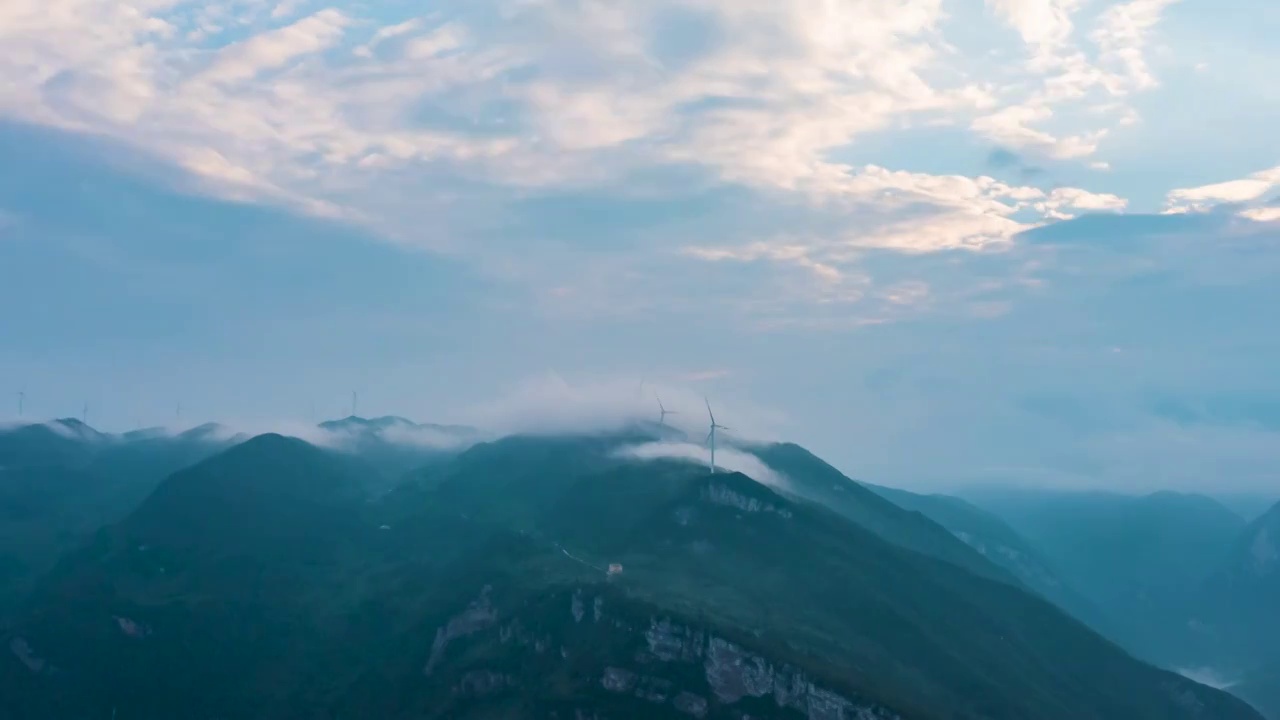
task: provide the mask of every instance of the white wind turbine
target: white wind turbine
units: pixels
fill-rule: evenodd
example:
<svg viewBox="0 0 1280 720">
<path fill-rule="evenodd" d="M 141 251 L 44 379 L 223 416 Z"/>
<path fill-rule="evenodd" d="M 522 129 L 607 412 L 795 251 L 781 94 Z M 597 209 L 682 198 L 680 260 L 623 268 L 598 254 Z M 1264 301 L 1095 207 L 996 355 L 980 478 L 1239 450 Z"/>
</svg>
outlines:
<svg viewBox="0 0 1280 720">
<path fill-rule="evenodd" d="M 670 411 L 665 408 L 659 396 L 655 392 L 655 399 L 656 399 L 660 409 L 660 425 L 665 427 L 665 417 L 668 415 L 680 414 L 676 411 Z"/>
<path fill-rule="evenodd" d="M 710 419 L 710 431 L 707 437 L 707 441 L 710 449 L 710 465 L 712 474 L 716 473 L 715 456 L 715 447 L 716 429 L 729 430 L 730 428 L 718 424 L 715 419 L 708 399 L 704 398 Z"/>
</svg>

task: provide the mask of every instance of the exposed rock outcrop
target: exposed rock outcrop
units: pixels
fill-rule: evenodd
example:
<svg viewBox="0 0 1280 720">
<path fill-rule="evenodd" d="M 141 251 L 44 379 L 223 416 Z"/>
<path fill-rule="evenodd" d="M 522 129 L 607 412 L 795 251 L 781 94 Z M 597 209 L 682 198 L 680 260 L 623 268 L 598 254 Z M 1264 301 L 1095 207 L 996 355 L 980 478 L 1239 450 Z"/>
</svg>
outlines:
<svg viewBox="0 0 1280 720">
<path fill-rule="evenodd" d="M 18 660 L 34 673 L 38 673 L 44 670 L 46 664 L 44 659 L 35 654 L 26 639 L 22 637 L 13 637 L 9 643 L 10 650 Z"/>
<path fill-rule="evenodd" d="M 455 688 L 455 694 L 468 697 L 482 697 L 489 696 L 515 686 L 516 682 L 514 678 L 506 674 L 489 670 L 479 670 L 466 673 Z"/>
<path fill-rule="evenodd" d="M 883 706 L 821 686 L 799 668 L 774 661 L 706 628 L 660 616 L 649 616 L 646 623 L 631 602 L 620 598 L 615 610 L 606 614 L 603 595 L 579 587 L 512 614 L 500 624 L 487 590 L 437 630 L 427 671 L 450 679 L 454 697 L 481 699 L 519 687 L 536 687 L 546 683 L 545 660 L 529 665 L 544 668 L 529 674 L 517 669 L 524 660 L 511 664 L 511 658 L 531 658 L 553 647 L 559 672 L 570 678 L 586 670 L 596 691 L 613 697 L 615 703 L 624 697 L 696 718 L 790 717 L 811 720 L 899 720 L 898 715 Z M 507 658 L 505 670 L 471 663 L 449 667 L 444 663 L 445 648 L 467 636 L 474 636 L 449 657 L 495 658 L 483 645 L 494 641 L 508 647 L 495 657 Z M 607 709 L 574 703 L 572 711 L 591 716 Z"/>
<path fill-rule="evenodd" d="M 471 602 L 465 610 L 453 617 L 443 626 L 437 630 L 429 659 L 423 671 L 429 677 L 441 660 L 446 649 L 451 641 L 493 625 L 498 619 L 490 598 L 491 587 L 486 585 L 477 599 Z"/>
<path fill-rule="evenodd" d="M 714 484 L 704 489 L 703 498 L 715 504 L 736 508 L 745 512 L 752 513 L 766 512 L 775 513 L 785 518 L 789 518 L 793 515 L 790 510 L 741 493 L 721 484 Z"/>
</svg>

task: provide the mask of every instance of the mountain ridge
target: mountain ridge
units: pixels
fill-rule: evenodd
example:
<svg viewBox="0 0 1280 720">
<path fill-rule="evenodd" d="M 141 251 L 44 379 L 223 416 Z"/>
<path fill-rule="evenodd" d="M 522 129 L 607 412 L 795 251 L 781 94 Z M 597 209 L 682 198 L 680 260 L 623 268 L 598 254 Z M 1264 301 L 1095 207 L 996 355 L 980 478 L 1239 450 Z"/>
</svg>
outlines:
<svg viewBox="0 0 1280 720">
<path fill-rule="evenodd" d="M 283 718 L 323 716 L 484 717 L 502 708 L 673 717 L 692 707 L 719 719 L 774 706 L 784 717 L 853 717 L 860 711 L 912 718 L 1107 717 L 1256 720 L 1256 714 L 1226 695 L 1140 663 L 1046 601 L 1002 580 L 982 578 L 956 565 L 891 543 L 838 512 L 732 472 L 712 474 L 692 462 L 622 458 L 614 450 L 634 438 L 520 438 L 478 445 L 372 501 L 361 492 L 363 467 L 333 468 L 333 454 L 293 438 L 257 437 L 167 478 L 144 506 L 61 564 L 34 596 L 8 640 L 59 673 L 48 676 L 11 657 L 0 668 L 0 697 L 101 708 L 117 704 L 135 718 L 238 716 Z M 233 507 L 222 502 L 226 493 L 249 495 Z M 313 542 L 282 543 L 278 530 Z"/>
</svg>

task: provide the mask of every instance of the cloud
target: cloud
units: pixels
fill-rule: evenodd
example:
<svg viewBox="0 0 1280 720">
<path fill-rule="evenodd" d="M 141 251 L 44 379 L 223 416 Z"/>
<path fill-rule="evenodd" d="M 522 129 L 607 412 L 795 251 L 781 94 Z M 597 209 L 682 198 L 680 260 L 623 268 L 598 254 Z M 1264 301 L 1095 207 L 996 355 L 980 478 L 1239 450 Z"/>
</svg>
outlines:
<svg viewBox="0 0 1280 720">
<path fill-rule="evenodd" d="M 889 253 L 913 256 L 953 252 L 996 253 L 1010 251 L 1018 235 L 1056 220 L 1067 220 L 1086 213 L 1113 213 L 1127 209 L 1128 202 L 1119 196 L 1063 186 L 1047 193 L 1032 186 L 1009 185 L 984 175 L 976 178 L 896 172 L 872 166 L 850 180 L 866 187 L 858 192 L 878 199 L 878 205 L 856 205 L 856 213 L 880 219 L 876 228 L 834 236 L 827 231 L 806 235 L 788 234 L 736 245 L 682 247 L 684 255 L 717 264 L 765 264 L 776 268 L 773 283 L 760 283 L 758 297 L 787 298 L 799 304 L 794 310 L 804 324 L 821 325 L 813 305 L 825 306 L 845 315 L 844 327 L 892 321 L 934 309 L 933 296 L 918 278 L 896 276 L 871 259 Z M 987 279 L 981 279 L 972 290 L 980 292 Z"/>
<path fill-rule="evenodd" d="M 282 0 L 275 5 L 269 16 L 274 20 L 278 20 L 287 18 L 296 14 L 309 0 Z"/>
<path fill-rule="evenodd" d="M 1085 212 L 1127 208 L 1116 192 L 1087 187 L 1051 187 L 1041 169 L 1045 157 L 1066 165 L 1088 162 L 1128 108 L 1123 98 L 1149 85 L 1120 82 L 1150 40 L 1164 3 L 1132 2 L 1106 13 L 1074 0 L 991 0 L 988 12 L 951 12 L 940 0 L 769 3 L 752 0 L 660 0 L 650 3 L 491 0 L 443 5 L 429 12 L 371 15 L 363 5 L 257 1 L 207 5 L 181 0 L 131 0 L 126 10 L 93 0 L 52 0 L 68 12 L 49 12 L 27 0 L 8 23 L 0 15 L 0 76 L 13 79 L 0 113 L 23 120 L 104 134 L 179 165 L 202 180 L 201 191 L 240 201 L 268 202 L 369 227 L 389 241 L 466 258 L 493 276 L 541 289 L 540 310 L 574 315 L 636 313 L 652 301 L 636 290 L 667 284 L 674 265 L 771 266 L 774 274 L 759 288 L 808 305 L 869 303 L 911 278 L 877 277 L 863 263 L 868 250 L 918 254 L 1007 247 L 1018 232 Z M 761 223 L 646 233 L 643 252 L 574 253 L 572 245 L 603 242 L 601 232 L 576 241 L 519 212 L 530 198 L 593 194 L 677 202 L 722 188 L 742 191 L 757 215 L 803 218 L 782 232 Z M 929 127 L 950 127 L 1019 157 L 1017 182 L 1007 186 L 985 175 L 983 166 L 916 169 L 912 160 L 869 162 L 864 150 L 896 134 Z M 1035 62 L 994 62 L 967 38 L 1009 27 Z M 863 322 L 898 318 L 900 305 L 860 312 Z M 688 307 L 684 291 L 659 302 Z M 756 292 L 738 304 L 759 307 Z"/>
<path fill-rule="evenodd" d="M 194 77 L 191 82 L 230 83 L 255 79 L 266 72 L 279 69 L 296 59 L 325 50 L 341 39 L 343 31 L 351 20 L 341 12 L 333 9 L 326 9 L 281 28 L 262 33 L 219 50 L 208 68 Z"/>
<path fill-rule="evenodd" d="M 611 377 L 583 377 L 567 380 L 557 372 L 529 378 L 495 399 L 474 404 L 462 414 L 467 422 L 496 435 L 615 432 L 638 422 L 657 422 L 660 418 L 656 397 L 661 397 L 663 406 L 676 413 L 667 419 L 667 424 L 696 436 L 707 427 L 704 395 L 685 384 L 646 377 L 642 385 L 638 373 L 634 379 Z M 729 395 L 717 393 L 710 397 L 718 420 L 734 427 L 736 438 L 771 438 L 780 420 L 776 414 Z"/>
<path fill-rule="evenodd" d="M 617 452 L 618 456 L 641 460 L 682 460 L 709 466 L 710 458 L 709 448 L 697 444 L 673 442 L 654 442 L 620 448 Z M 728 447 L 722 447 L 718 444 L 715 457 L 717 467 L 729 471 L 742 473 L 763 484 L 778 489 L 786 489 L 788 485 L 785 476 L 771 468 L 754 455 Z"/>
<path fill-rule="evenodd" d="M 466 428 L 451 428 L 417 424 L 406 420 L 375 426 L 354 426 L 326 427 L 298 420 L 234 420 L 190 426 L 174 423 L 148 428 L 148 436 L 174 438 L 185 434 L 209 442 L 227 442 L 272 433 L 298 438 L 319 447 L 342 452 L 354 452 L 366 446 L 371 442 L 423 450 L 460 450 L 480 441 L 484 435 Z M 66 437 L 85 437 L 85 431 L 56 422 L 49 422 L 44 424 Z M 17 427 L 28 423 L 13 422 L 6 425 Z M 108 436 L 117 440 L 121 436 Z"/>
<path fill-rule="evenodd" d="M 623 184 L 636 173 L 656 167 L 692 167 L 719 181 L 768 193 L 769 201 L 837 203 L 880 208 L 880 193 L 903 191 L 874 166 L 853 166 L 830 156 L 893 127 L 988 113 L 975 122 L 997 135 L 1039 137 L 1025 124 L 1042 116 L 1004 104 L 992 83 L 950 71 L 968 64 L 948 50 L 939 0 L 916 0 L 890 5 L 869 0 L 841 4 L 676 0 L 617 4 L 488 0 L 422 15 L 373 21 L 356 6 L 322 8 L 295 19 L 295 3 L 250 3 L 237 14 L 178 0 L 135 0 L 126 13 L 86 0 L 56 0 L 61 3 L 86 2 L 90 12 L 43 13 L 31 3 L 19 3 L 21 23 L 0 23 L 0 33 L 37 23 L 47 42 L 7 42 L 0 54 L 0 72 L 17 83 L 1 111 L 27 119 L 111 134 L 174 160 L 233 197 L 261 199 L 372 224 L 398 241 L 442 247 L 447 232 L 429 235 L 417 231 L 426 217 L 439 224 L 442 207 L 429 202 L 396 202 L 407 172 L 434 184 L 444 176 L 476 182 L 484 196 L 536 189 Z M 1036 27 L 1056 22 L 1071 9 L 1024 10 L 1001 4 L 1029 40 L 1059 35 Z M 899 236 L 891 212 L 847 212 L 858 233 Z M 691 26 L 704 29 L 679 52 L 665 40 Z M 819 262 L 808 269 L 834 280 L 834 267 Z M 33 64 L 50 69 L 35 76 L 20 69 Z M 1090 141 L 1083 140 L 1071 157 L 1092 151 Z M 937 202 L 926 193 L 898 202 Z M 210 27 L 197 41 L 183 33 Z"/>
<path fill-rule="evenodd" d="M 1203 490 L 1208 476 L 1220 491 L 1266 488 L 1280 454 L 1280 391 L 1270 370 L 1280 352 L 1275 339 L 1258 333 L 1259 309 L 1280 301 L 1280 260 L 1274 227 L 1210 215 L 1092 215 L 1028 231 L 1007 252 L 956 255 L 948 263 L 935 256 L 913 263 L 913 274 L 930 287 L 932 312 L 895 323 L 865 326 L 846 342 L 823 341 L 825 350 L 840 362 L 809 361 L 809 371 L 824 377 L 842 376 L 838 404 L 851 409 L 847 416 L 828 415 L 821 421 L 839 429 L 809 431 L 810 445 L 852 475 L 919 487 L 943 488 L 978 481 L 1099 488 Z M 966 322 L 961 318 L 979 304 L 1006 304 L 1002 313 Z M 913 455 L 922 444 L 929 448 L 928 458 Z M 977 277 L 991 283 L 979 291 Z"/>
<path fill-rule="evenodd" d="M 1083 4 L 1081 0 L 986 0 L 986 4 L 1007 23 L 1018 32 L 1024 42 L 1033 48 L 1037 54 L 1047 54 L 1050 58 L 1070 41 L 1074 28 L 1072 16 Z M 1036 60 L 1044 61 L 1043 57 Z"/>
<path fill-rule="evenodd" d="M 471 445 L 479 439 L 478 433 L 458 430 L 450 430 L 418 425 L 396 425 L 379 430 L 377 434 L 381 440 L 391 444 L 429 449 L 458 449 Z"/>
<path fill-rule="evenodd" d="M 1148 68 L 1143 52 L 1149 36 L 1166 9 L 1176 4 L 1180 0 L 1132 0 L 1107 7 L 1103 12 L 1096 27 L 1090 37 L 1099 47 L 1101 63 L 1117 68 L 1118 77 L 1108 78 L 1111 91 L 1118 93 L 1129 88 L 1140 90 L 1154 87 L 1156 80 Z"/>
<path fill-rule="evenodd" d="M 1209 667 L 1201 667 L 1197 668 L 1181 668 L 1175 669 L 1179 674 L 1195 682 L 1221 690 L 1228 690 L 1241 682 L 1237 679 L 1230 679 L 1220 672 Z"/>
<path fill-rule="evenodd" d="M 987 5 L 1021 36 L 1031 56 L 1026 68 L 1035 89 L 1017 100 L 973 121 L 972 129 L 996 142 L 1020 149 L 1032 150 L 1059 159 L 1083 159 L 1095 154 L 1114 124 L 1126 125 L 1136 122 L 1136 112 L 1124 100 L 1135 93 L 1150 90 L 1158 84 L 1146 61 L 1146 47 L 1165 10 L 1178 0 L 1132 0 L 1110 5 L 1089 19 L 1079 17 L 1090 5 L 1080 0 L 987 0 Z M 1102 124 L 1074 133 L 1055 133 L 1042 126 L 1061 123 L 1056 118 L 1062 109 L 1087 109 L 1099 118 L 1109 118 Z M 1077 25 L 1087 21 L 1093 28 L 1088 34 L 1091 46 L 1077 41 Z"/>
<path fill-rule="evenodd" d="M 1260 222 L 1270 222 L 1280 218 L 1273 204 L 1268 204 L 1264 199 L 1280 186 L 1280 166 L 1254 173 L 1244 178 L 1191 188 L 1176 189 L 1169 192 L 1166 199 L 1166 212 L 1177 213 L 1210 211 L 1223 206 L 1230 206 L 1238 210 L 1240 216 Z"/>
</svg>

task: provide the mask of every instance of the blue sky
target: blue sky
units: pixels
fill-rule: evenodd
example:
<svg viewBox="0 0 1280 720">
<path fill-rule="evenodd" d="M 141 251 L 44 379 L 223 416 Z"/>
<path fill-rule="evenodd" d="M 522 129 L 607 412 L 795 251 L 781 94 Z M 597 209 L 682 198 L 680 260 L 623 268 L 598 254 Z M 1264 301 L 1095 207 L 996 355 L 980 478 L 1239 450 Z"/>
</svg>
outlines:
<svg viewBox="0 0 1280 720">
<path fill-rule="evenodd" d="M 25 390 L 29 417 L 77 416 L 88 402 L 90 423 L 115 430 L 182 420 L 264 423 L 345 415 L 354 389 L 365 413 L 521 427 L 636 410 L 641 379 L 669 393 L 691 418 L 705 392 L 743 432 L 799 440 L 857 477 L 923 487 L 990 479 L 1117 487 L 1280 488 L 1280 346 L 1271 318 L 1280 302 L 1279 50 L 1280 8 L 1267 0 L 792 0 L 475 0 L 433 3 L 236 0 L 9 0 L 0 11 L 0 373 L 10 399 Z"/>
</svg>

